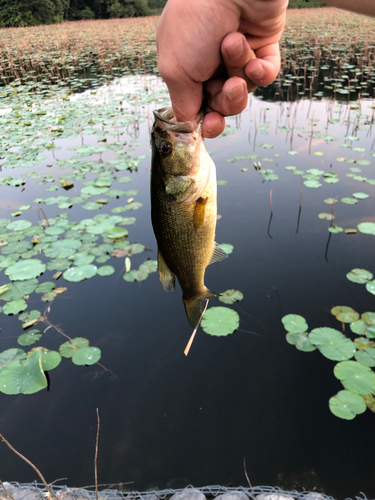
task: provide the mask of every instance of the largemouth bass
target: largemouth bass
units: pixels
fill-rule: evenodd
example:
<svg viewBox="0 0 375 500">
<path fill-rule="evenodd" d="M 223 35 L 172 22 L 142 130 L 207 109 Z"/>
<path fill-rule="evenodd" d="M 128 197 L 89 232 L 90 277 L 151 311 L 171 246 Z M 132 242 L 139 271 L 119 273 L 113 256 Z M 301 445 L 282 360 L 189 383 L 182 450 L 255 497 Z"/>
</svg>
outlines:
<svg viewBox="0 0 375 500">
<path fill-rule="evenodd" d="M 198 115 L 197 120 L 186 122 L 175 122 L 172 108 L 164 108 L 154 112 L 155 119 L 151 135 L 152 151 L 151 186 L 151 213 L 152 223 L 158 246 L 158 273 L 163 288 L 168 291 L 174 290 L 176 275 L 183 293 L 183 300 L 188 318 L 192 328 L 198 324 L 201 314 L 202 302 L 217 295 L 206 288 L 204 281 L 205 270 L 209 264 L 224 259 L 228 255 L 215 244 L 215 234 L 217 215 L 217 199 L 216 168 L 205 147 L 202 132 L 203 114 Z"/>
</svg>

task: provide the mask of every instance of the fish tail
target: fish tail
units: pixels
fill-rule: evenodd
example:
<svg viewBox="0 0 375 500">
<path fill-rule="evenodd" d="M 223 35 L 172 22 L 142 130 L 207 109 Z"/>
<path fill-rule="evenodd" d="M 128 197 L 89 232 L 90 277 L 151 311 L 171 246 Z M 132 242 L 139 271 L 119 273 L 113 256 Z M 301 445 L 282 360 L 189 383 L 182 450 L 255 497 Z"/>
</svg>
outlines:
<svg viewBox="0 0 375 500">
<path fill-rule="evenodd" d="M 202 312 L 202 305 L 204 301 L 214 297 L 217 297 L 218 295 L 205 288 L 204 292 L 199 295 L 194 297 L 190 299 L 185 299 L 183 296 L 183 300 L 186 312 L 190 324 L 194 329 L 198 325 Z"/>
</svg>

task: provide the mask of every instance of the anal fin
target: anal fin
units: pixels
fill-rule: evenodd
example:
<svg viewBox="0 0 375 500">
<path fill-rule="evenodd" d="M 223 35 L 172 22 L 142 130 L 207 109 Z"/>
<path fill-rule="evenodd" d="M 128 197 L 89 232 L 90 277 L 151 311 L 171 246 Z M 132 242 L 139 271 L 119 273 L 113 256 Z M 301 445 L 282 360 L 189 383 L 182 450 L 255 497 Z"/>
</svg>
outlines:
<svg viewBox="0 0 375 500">
<path fill-rule="evenodd" d="M 214 244 L 213 252 L 210 259 L 209 264 L 209 265 L 223 260 L 228 257 L 228 254 L 221 249 L 215 241 Z"/>
<path fill-rule="evenodd" d="M 157 261 L 159 278 L 164 290 L 169 291 L 174 291 L 175 285 L 175 277 L 174 273 L 170 270 L 165 261 L 159 249 L 158 251 Z"/>
</svg>

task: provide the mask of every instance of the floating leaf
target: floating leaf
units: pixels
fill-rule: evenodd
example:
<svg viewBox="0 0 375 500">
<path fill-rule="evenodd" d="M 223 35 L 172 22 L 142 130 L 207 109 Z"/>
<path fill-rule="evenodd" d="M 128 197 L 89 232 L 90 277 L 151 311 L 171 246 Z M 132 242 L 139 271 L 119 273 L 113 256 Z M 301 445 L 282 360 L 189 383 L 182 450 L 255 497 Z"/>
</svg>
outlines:
<svg viewBox="0 0 375 500">
<path fill-rule="evenodd" d="M 281 319 L 285 329 L 289 332 L 296 333 L 302 333 L 307 331 L 308 329 L 308 325 L 306 321 L 302 316 L 294 314 L 288 314 Z"/>
<path fill-rule="evenodd" d="M 318 214 L 318 216 L 320 219 L 333 220 L 335 216 L 330 213 L 322 213 Z"/>
<path fill-rule="evenodd" d="M 26 229 L 32 226 L 32 223 L 28 221 L 22 220 L 18 220 L 16 221 L 11 223 L 7 225 L 7 229 L 11 231 L 21 231 Z"/>
<path fill-rule="evenodd" d="M 18 337 L 17 341 L 20 345 L 25 346 L 31 345 L 38 341 L 41 338 L 42 334 L 40 331 L 41 330 L 33 329 L 28 331 L 28 332 L 23 334 Z"/>
<path fill-rule="evenodd" d="M 370 272 L 366 270 L 358 268 L 355 268 L 346 275 L 347 279 L 355 283 L 364 284 L 373 278 L 373 274 Z"/>
<path fill-rule="evenodd" d="M 329 232 L 334 233 L 338 233 L 343 232 L 343 228 L 339 226 L 335 225 L 334 225 L 328 228 L 328 230 Z"/>
<path fill-rule="evenodd" d="M 365 395 L 370 394 L 375 392 L 375 373 L 368 367 L 356 361 L 343 361 L 338 363 L 337 363 L 334 369 L 334 375 L 341 381 L 345 388 L 357 394 Z"/>
<path fill-rule="evenodd" d="M 352 392 L 348 390 L 343 390 L 338 392 L 338 394 L 329 399 L 329 407 L 332 413 L 336 416 L 343 419 L 350 420 L 354 419 L 356 415 L 363 413 L 366 409 L 366 405 L 364 399 L 359 395 Z"/>
<path fill-rule="evenodd" d="M 363 192 L 356 192 L 355 194 L 354 192 L 352 196 L 357 199 L 361 200 L 365 199 L 369 197 L 369 195 Z"/>
<path fill-rule="evenodd" d="M 358 203 L 358 200 L 354 199 L 356 198 L 345 197 L 343 198 L 341 198 L 341 202 L 346 203 L 344 204 L 349 204 L 353 205 Z"/>
<path fill-rule="evenodd" d="M 59 365 L 61 361 L 61 357 L 59 353 L 55 351 L 44 350 L 41 354 L 41 359 L 42 369 L 45 371 L 49 371 L 55 368 Z"/>
<path fill-rule="evenodd" d="M 71 358 L 76 351 L 78 350 L 89 346 L 89 342 L 86 338 L 78 337 L 70 340 L 62 344 L 59 349 L 59 352 L 62 357 Z"/>
<path fill-rule="evenodd" d="M 101 356 L 101 352 L 99 348 L 88 346 L 90 347 L 85 347 L 78 350 L 73 353 L 72 359 L 73 363 L 77 365 L 92 365 L 99 361 Z"/>
<path fill-rule="evenodd" d="M 288 332 L 286 335 L 286 339 L 289 344 L 294 345 L 299 350 L 305 352 L 310 352 L 315 350 L 316 348 L 309 340 L 307 332 L 300 332 L 296 333 L 292 332 Z"/>
<path fill-rule="evenodd" d="M 363 223 L 359 223 L 357 227 L 360 232 L 366 234 L 375 235 L 375 223 L 373 222 L 361 222 Z"/>
<path fill-rule="evenodd" d="M 213 307 L 207 310 L 204 315 L 202 321 L 201 325 L 203 330 L 207 333 L 211 335 L 218 336 L 225 336 L 234 332 L 239 326 L 239 317 L 236 311 L 232 309 L 224 307 L 218 306 L 220 307 Z"/>
<path fill-rule="evenodd" d="M 105 265 L 107 266 L 102 266 L 97 269 L 97 274 L 101 276 L 107 276 L 112 275 L 115 271 L 114 267 L 109 265 Z"/>
<path fill-rule="evenodd" d="M 23 311 L 27 308 L 27 304 L 25 300 L 21 299 L 16 299 L 18 300 L 13 300 L 8 302 L 4 305 L 3 310 L 4 314 L 9 315 L 13 314 L 13 315 Z"/>
<path fill-rule="evenodd" d="M 219 295 L 219 300 L 224 303 L 228 304 L 232 304 L 243 299 L 243 295 L 240 291 L 232 289 L 229 289 Z"/>
<path fill-rule="evenodd" d="M 374 347 L 370 347 L 365 349 L 357 351 L 355 354 L 355 359 L 362 364 L 369 367 L 375 367 L 375 349 Z"/>
<path fill-rule="evenodd" d="M 41 390 L 47 387 L 47 380 L 41 366 L 41 352 L 34 352 L 25 359 L 21 360 L 18 359 L 6 365 L 0 372 L 0 391 L 6 394 L 32 394 Z"/>
<path fill-rule="evenodd" d="M 111 239 L 115 239 L 122 238 L 128 235 L 128 230 L 124 228 L 116 227 L 113 228 L 106 232 L 106 237 Z"/>
<path fill-rule="evenodd" d="M 308 181 L 304 181 L 304 185 L 309 188 L 318 188 L 322 186 L 322 185 L 319 181 L 315 180 L 306 180 Z"/>
<path fill-rule="evenodd" d="M 374 295 L 375 295 L 375 280 L 373 280 L 366 283 L 366 290 L 370 293 Z"/>
<path fill-rule="evenodd" d="M 358 319 L 359 318 L 359 314 L 350 307 L 346 306 L 337 306 L 331 309 L 331 313 L 340 321 L 344 323 L 350 323 Z"/>
<path fill-rule="evenodd" d="M 27 260 L 22 260 L 13 265 L 9 266 L 5 271 L 5 273 L 12 281 L 23 280 L 28 280 L 37 277 L 45 271 L 46 267 L 44 263 L 37 259 L 25 259 Z"/>
<path fill-rule="evenodd" d="M 356 349 L 353 342 L 340 332 L 332 328 L 326 327 L 320 327 L 322 328 L 317 328 L 311 331 L 309 338 L 310 342 L 318 348 L 323 355 L 329 359 L 339 361 L 350 359 L 354 354 Z"/>
<path fill-rule="evenodd" d="M 0 371 L 7 365 L 13 361 L 16 360 L 25 359 L 26 355 L 24 351 L 20 349 L 16 348 L 12 348 L 6 350 L 2 352 L 0 352 Z"/>
</svg>

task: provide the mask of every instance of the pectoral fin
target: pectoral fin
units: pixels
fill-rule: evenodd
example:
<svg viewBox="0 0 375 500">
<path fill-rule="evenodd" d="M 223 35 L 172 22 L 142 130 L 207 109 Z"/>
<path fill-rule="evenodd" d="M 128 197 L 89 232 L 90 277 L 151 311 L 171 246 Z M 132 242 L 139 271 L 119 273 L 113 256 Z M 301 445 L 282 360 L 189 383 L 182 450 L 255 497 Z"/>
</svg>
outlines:
<svg viewBox="0 0 375 500">
<path fill-rule="evenodd" d="M 223 251 L 218 245 L 215 241 L 214 243 L 214 247 L 213 252 L 210 259 L 209 264 L 209 265 L 223 260 L 228 257 L 228 254 Z"/>
<path fill-rule="evenodd" d="M 204 221 L 205 215 L 205 210 L 208 198 L 200 198 L 196 201 L 195 212 L 194 210 L 193 220 L 193 224 L 196 231 L 201 227 Z"/>
<path fill-rule="evenodd" d="M 173 272 L 169 268 L 165 262 L 165 261 L 159 249 L 157 258 L 159 278 L 164 290 L 169 291 L 174 291 L 175 285 L 175 276 Z"/>
</svg>

